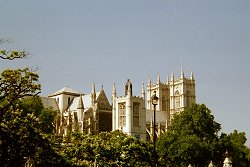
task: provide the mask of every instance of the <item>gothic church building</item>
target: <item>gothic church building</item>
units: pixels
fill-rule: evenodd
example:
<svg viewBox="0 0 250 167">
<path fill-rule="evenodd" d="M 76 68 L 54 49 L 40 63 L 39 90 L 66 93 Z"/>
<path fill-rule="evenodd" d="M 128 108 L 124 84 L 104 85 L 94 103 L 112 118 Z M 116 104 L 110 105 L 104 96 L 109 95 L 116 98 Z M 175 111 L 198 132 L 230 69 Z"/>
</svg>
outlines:
<svg viewBox="0 0 250 167">
<path fill-rule="evenodd" d="M 70 141 L 70 135 L 72 131 L 75 131 L 96 134 L 103 131 L 120 130 L 139 139 L 146 140 L 152 140 L 153 132 L 153 107 L 151 99 L 154 92 L 159 99 L 156 108 L 156 132 L 157 136 L 166 131 L 171 125 L 171 121 L 176 113 L 182 112 L 186 108 L 191 106 L 191 104 L 196 102 L 195 81 L 192 71 L 190 77 L 185 77 L 183 70 L 180 76 L 176 78 L 173 73 L 170 78 L 164 83 L 160 80 L 160 76 L 157 77 L 156 83 L 153 83 L 149 77 L 147 86 L 142 85 L 141 95 L 137 96 L 133 95 L 133 86 L 129 79 L 125 85 L 125 92 L 123 96 L 118 96 L 116 92 L 116 86 L 114 83 L 113 87 L 111 105 L 108 99 L 103 88 L 98 92 L 96 92 L 94 82 L 92 85 L 92 90 L 90 94 L 82 94 L 70 88 L 66 87 L 56 92 L 51 94 L 47 97 L 42 97 L 42 100 L 45 107 L 51 107 L 58 112 L 56 121 L 55 122 L 55 133 L 59 136 L 67 137 Z"/>
</svg>

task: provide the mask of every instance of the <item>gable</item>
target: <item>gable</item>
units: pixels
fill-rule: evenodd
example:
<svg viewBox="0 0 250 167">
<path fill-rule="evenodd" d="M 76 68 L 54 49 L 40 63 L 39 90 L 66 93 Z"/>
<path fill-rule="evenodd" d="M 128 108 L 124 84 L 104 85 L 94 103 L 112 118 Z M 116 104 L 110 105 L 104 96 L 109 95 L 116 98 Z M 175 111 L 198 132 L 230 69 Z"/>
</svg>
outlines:
<svg viewBox="0 0 250 167">
<path fill-rule="evenodd" d="M 105 90 L 101 90 L 100 94 L 99 95 L 96 100 L 96 101 L 98 105 L 98 109 L 101 110 L 106 110 L 111 111 L 112 109 L 111 105 L 110 104 L 104 91 Z"/>
</svg>

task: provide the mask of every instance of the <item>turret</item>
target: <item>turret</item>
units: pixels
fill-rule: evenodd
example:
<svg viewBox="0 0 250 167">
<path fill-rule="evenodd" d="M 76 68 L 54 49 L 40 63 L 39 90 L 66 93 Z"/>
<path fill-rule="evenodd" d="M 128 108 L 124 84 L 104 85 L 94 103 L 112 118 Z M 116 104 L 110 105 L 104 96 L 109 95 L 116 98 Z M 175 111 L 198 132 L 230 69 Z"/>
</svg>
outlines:
<svg viewBox="0 0 250 167">
<path fill-rule="evenodd" d="M 223 163 L 223 167 L 232 167 L 232 162 L 229 157 L 227 150 L 225 154 L 226 157 Z"/>
<path fill-rule="evenodd" d="M 116 86 L 114 82 L 113 86 L 112 95 L 112 100 L 114 101 L 116 97 Z"/>
<path fill-rule="evenodd" d="M 211 161 L 208 166 L 209 167 L 214 167 L 213 162 Z"/>
<path fill-rule="evenodd" d="M 181 66 L 181 79 L 185 78 L 184 77 L 184 74 L 183 63 Z"/>
<path fill-rule="evenodd" d="M 117 97 L 116 90 L 116 86 L 114 82 L 113 86 L 112 97 L 112 104 L 113 102 L 112 107 L 112 129 L 113 131 L 116 130 L 117 126 L 116 128 L 116 120 L 115 122 L 116 118 L 116 95 Z"/>
<path fill-rule="evenodd" d="M 149 76 L 148 85 L 149 86 L 151 86 L 151 78 Z"/>
<path fill-rule="evenodd" d="M 158 86 L 161 82 L 160 79 L 160 74 L 158 74 L 157 81 Z"/>
<path fill-rule="evenodd" d="M 145 101 L 145 93 L 144 82 L 142 85 L 142 91 L 141 96 Z"/>
<path fill-rule="evenodd" d="M 84 115 L 84 106 L 82 98 L 82 95 L 80 95 L 77 109 L 78 117 L 78 121 L 80 121 L 78 122 L 83 121 Z"/>
<path fill-rule="evenodd" d="M 167 79 L 166 83 L 168 86 L 169 82 L 169 76 L 167 74 Z"/>
<path fill-rule="evenodd" d="M 91 99 L 91 103 L 93 107 L 95 106 L 96 96 L 95 85 L 93 81 L 92 86 Z"/>
<path fill-rule="evenodd" d="M 171 81 L 174 81 L 174 73 L 172 71 L 171 77 Z"/>
<path fill-rule="evenodd" d="M 193 71 L 191 71 L 190 80 L 194 80 Z"/>
</svg>

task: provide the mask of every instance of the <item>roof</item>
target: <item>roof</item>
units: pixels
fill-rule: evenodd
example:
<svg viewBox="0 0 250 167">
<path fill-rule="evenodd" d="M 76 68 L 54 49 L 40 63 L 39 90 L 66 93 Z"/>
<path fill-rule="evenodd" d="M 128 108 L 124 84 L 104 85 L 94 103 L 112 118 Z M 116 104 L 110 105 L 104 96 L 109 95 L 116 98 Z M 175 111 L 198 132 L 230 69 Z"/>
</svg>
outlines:
<svg viewBox="0 0 250 167">
<path fill-rule="evenodd" d="M 60 90 L 56 92 L 49 95 L 47 96 L 50 97 L 56 96 L 62 94 L 67 94 L 72 95 L 79 96 L 83 93 L 78 92 L 73 89 L 68 87 L 65 87 Z"/>
<path fill-rule="evenodd" d="M 84 107 L 85 111 L 86 110 L 91 107 L 92 107 L 91 104 L 91 94 L 86 94 L 88 95 L 85 95 L 77 97 L 74 98 L 72 104 L 71 102 L 70 108 L 69 106 L 70 111 L 76 111 L 78 107 L 79 103 L 79 98 L 82 98 Z M 97 99 L 100 94 L 100 92 L 98 92 L 96 93 L 96 97 Z"/>
<path fill-rule="evenodd" d="M 59 111 L 58 105 L 57 104 L 56 99 L 47 97 L 41 97 L 42 102 L 45 108 L 52 107 L 53 110 L 58 110 Z"/>
</svg>

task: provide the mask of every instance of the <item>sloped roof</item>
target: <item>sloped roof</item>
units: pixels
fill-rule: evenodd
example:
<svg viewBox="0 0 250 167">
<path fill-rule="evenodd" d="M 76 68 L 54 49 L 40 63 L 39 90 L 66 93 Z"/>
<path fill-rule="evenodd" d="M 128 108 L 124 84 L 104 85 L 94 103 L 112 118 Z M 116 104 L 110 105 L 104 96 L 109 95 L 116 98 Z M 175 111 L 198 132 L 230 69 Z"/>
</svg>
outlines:
<svg viewBox="0 0 250 167">
<path fill-rule="evenodd" d="M 88 95 L 83 95 L 82 97 L 78 96 L 80 97 L 75 97 L 69 108 L 70 111 L 76 111 L 78 107 L 79 102 L 79 98 L 82 98 L 84 107 L 85 109 L 83 110 L 86 110 L 91 107 L 91 94 L 86 94 Z M 96 94 L 96 98 L 98 98 L 100 94 L 100 92 L 97 92 Z"/>
<path fill-rule="evenodd" d="M 45 108 L 52 107 L 53 111 L 54 110 L 60 111 L 59 110 L 56 100 L 57 99 L 47 97 L 41 97 L 42 102 Z"/>
<path fill-rule="evenodd" d="M 67 87 L 65 87 L 60 90 L 56 92 L 49 95 L 47 96 L 51 97 L 62 94 L 66 94 L 78 96 L 82 93 L 75 91 L 74 89 Z"/>
</svg>

